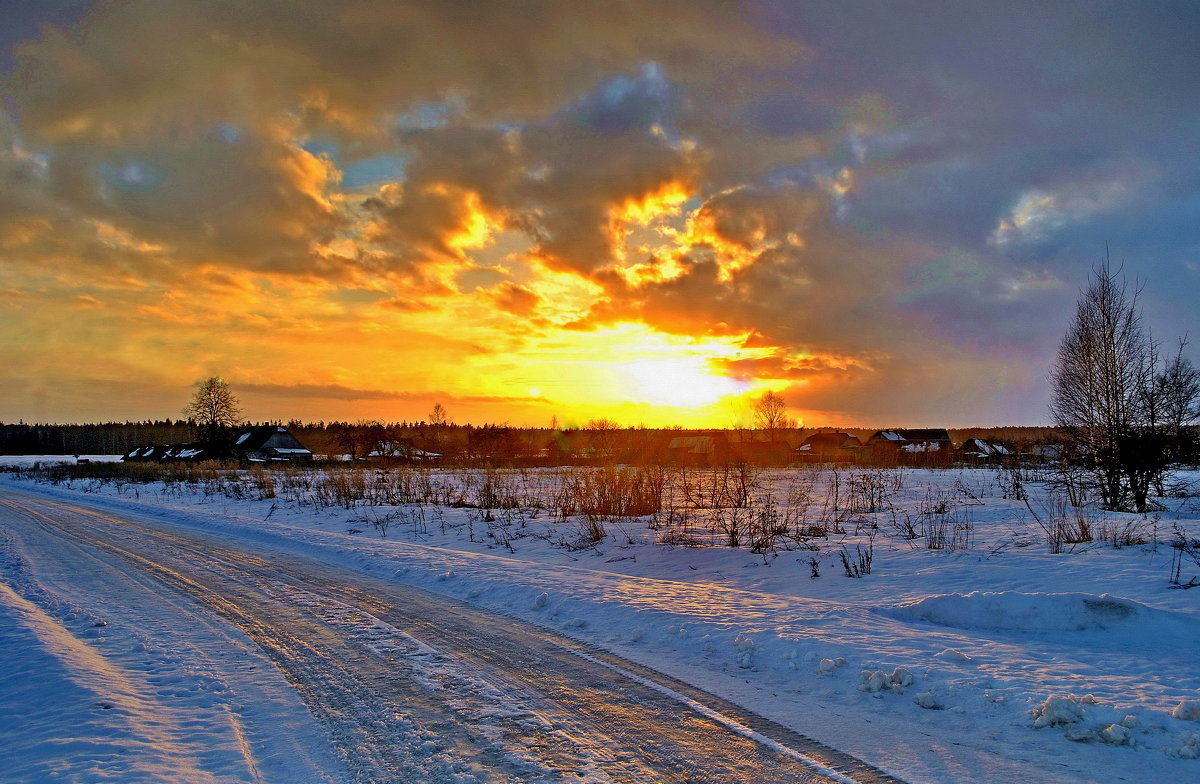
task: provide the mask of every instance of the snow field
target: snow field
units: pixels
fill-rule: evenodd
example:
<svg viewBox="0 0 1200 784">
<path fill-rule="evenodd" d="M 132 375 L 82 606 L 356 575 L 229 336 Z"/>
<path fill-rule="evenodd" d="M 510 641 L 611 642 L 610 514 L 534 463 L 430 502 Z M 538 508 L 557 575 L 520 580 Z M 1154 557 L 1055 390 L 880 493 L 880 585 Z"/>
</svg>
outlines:
<svg viewBox="0 0 1200 784">
<path fill-rule="evenodd" d="M 556 521 L 532 509 L 514 518 L 503 537 L 490 536 L 483 509 L 437 507 L 316 508 L 284 499 L 237 500 L 178 487 L 148 485 L 119 496 L 114 485 L 76 483 L 71 487 L 13 483 L 42 494 L 137 512 L 159 520 L 305 554 L 530 619 L 720 694 L 812 737 L 850 751 L 912 781 L 956 781 L 969 769 L 973 781 L 1009 781 L 1032 760 L 1054 758 L 1058 767 L 1036 773 L 1042 781 L 1177 780 L 1187 777 L 1200 746 L 1200 627 L 1194 592 L 1168 589 L 1171 525 L 1196 532 L 1198 511 L 1193 499 L 1172 499 L 1157 519 L 1092 513 L 1093 528 L 1137 529 L 1145 543 L 1115 548 L 1107 542 L 1080 543 L 1064 553 L 1049 553 L 1044 532 L 1020 503 L 1003 498 L 990 471 L 908 471 L 877 511 L 851 514 L 839 522 L 843 532 L 754 554 L 744 547 L 663 547 L 643 518 L 608 520 L 606 538 L 582 550 L 559 545 L 574 540 L 580 521 Z M 971 530 L 965 547 L 932 549 L 904 534 L 904 517 L 921 518 L 932 497 Z M 872 548 L 872 572 L 854 580 L 843 576 L 837 552 Z M 369 520 L 394 513 L 386 538 Z M 776 487 L 795 480 L 784 472 L 770 472 Z"/>
<path fill-rule="evenodd" d="M 279 780 L 332 781 L 336 763 L 323 755 L 320 732 L 299 699 L 251 641 L 180 607 L 174 599 L 156 595 L 157 587 L 144 585 L 77 551 L 64 571 L 43 571 L 35 566 L 37 549 L 57 545 L 35 535 L 18 537 L 0 526 L 0 647 L 5 659 L 4 677 L 0 679 L 0 781 L 33 784 L 50 780 L 196 783 Z"/>
</svg>

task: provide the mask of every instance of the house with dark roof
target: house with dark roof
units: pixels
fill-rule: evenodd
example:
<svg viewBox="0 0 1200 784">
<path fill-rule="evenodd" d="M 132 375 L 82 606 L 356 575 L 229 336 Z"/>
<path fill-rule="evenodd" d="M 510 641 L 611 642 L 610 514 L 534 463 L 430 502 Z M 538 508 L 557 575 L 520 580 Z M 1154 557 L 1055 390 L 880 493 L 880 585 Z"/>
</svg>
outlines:
<svg viewBox="0 0 1200 784">
<path fill-rule="evenodd" d="M 269 425 L 246 427 L 236 432 L 232 441 L 197 442 L 145 446 L 136 448 L 125 454 L 122 459 L 126 462 L 194 462 L 217 461 L 282 462 L 310 462 L 313 458 L 313 453 L 305 447 L 283 426 Z"/>
<path fill-rule="evenodd" d="M 286 427 L 274 425 L 264 425 L 245 428 L 235 435 L 232 445 L 232 449 L 240 459 L 252 462 L 310 462 L 313 458 L 313 453 L 302 444 Z"/>
<path fill-rule="evenodd" d="M 876 431 L 866 442 L 866 447 L 870 450 L 872 458 L 878 460 L 894 460 L 908 464 L 938 464 L 950 462 L 955 456 L 952 442 L 947 430 L 943 428 L 908 428 Z"/>
<path fill-rule="evenodd" d="M 854 434 L 843 432 L 819 432 L 808 437 L 797 449 L 797 455 L 803 460 L 836 461 L 847 461 L 852 460 L 857 452 L 863 445 L 860 439 Z"/>
<path fill-rule="evenodd" d="M 997 462 L 1014 455 L 1016 453 L 1006 446 L 997 442 L 992 442 L 979 438 L 968 438 L 960 448 L 960 453 L 964 461 L 973 462 Z"/>
<path fill-rule="evenodd" d="M 887 446 L 911 453 L 945 451 L 951 448 L 952 442 L 947 429 L 941 428 L 909 428 L 876 431 L 867 441 L 867 446 Z"/>
<path fill-rule="evenodd" d="M 724 433 L 718 432 L 696 433 L 685 435 L 673 435 L 668 438 L 665 452 L 668 462 L 683 465 L 711 465 L 728 462 L 730 455 L 730 446 Z"/>
</svg>

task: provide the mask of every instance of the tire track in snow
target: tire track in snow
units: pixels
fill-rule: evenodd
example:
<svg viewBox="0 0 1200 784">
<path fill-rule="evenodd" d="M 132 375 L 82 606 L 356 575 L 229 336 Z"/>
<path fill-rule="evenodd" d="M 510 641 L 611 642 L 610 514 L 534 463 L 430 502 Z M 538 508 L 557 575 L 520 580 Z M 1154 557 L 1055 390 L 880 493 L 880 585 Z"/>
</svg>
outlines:
<svg viewBox="0 0 1200 784">
<path fill-rule="evenodd" d="M 456 773 L 461 781 L 481 773 L 524 781 L 531 770 L 514 768 L 523 753 L 552 762 L 551 773 L 572 768 L 573 781 L 895 781 L 869 767 L 689 687 L 622 660 L 615 671 L 611 654 L 601 660 L 566 638 L 421 591 L 343 573 L 309 561 L 280 557 L 272 562 L 192 538 L 142 528 L 124 520 L 68 505 L 52 504 L 93 530 L 88 539 L 211 604 L 218 613 L 240 626 L 268 650 L 279 647 L 272 657 L 318 714 L 332 726 L 335 742 L 356 735 L 338 723 L 348 713 L 360 720 L 371 718 L 368 706 L 332 709 L 350 698 L 337 695 L 339 677 L 353 681 L 383 664 L 393 665 L 365 680 L 373 688 L 399 690 L 445 720 L 480 721 L 490 702 L 501 748 L 509 747 L 507 759 L 499 759 L 461 727 L 449 733 L 463 746 L 452 751 L 485 763 Z M 318 676 L 288 670 L 295 662 L 319 656 L 307 642 L 317 639 L 326 656 L 333 650 L 349 669 L 338 674 L 323 665 Z M 365 777 L 372 765 L 394 768 L 407 760 L 368 756 L 350 763 Z M 301 639 L 263 617 L 277 611 L 304 629 Z M 786 751 L 804 743 L 817 749 L 817 762 Z M 308 610 L 325 630 L 296 620 L 297 610 Z M 527 708 L 505 716 L 506 702 L 521 701 Z M 450 699 L 439 707 L 429 696 L 431 684 L 439 695 Z M 221 584 L 220 596 L 202 583 Z M 483 734 L 498 736 L 494 721 Z M 446 690 L 455 679 L 468 686 Z M 438 650 L 454 651 L 453 660 Z M 173 561 L 169 569 L 157 561 Z M 119 546 L 109 540 L 124 537 Z"/>
</svg>

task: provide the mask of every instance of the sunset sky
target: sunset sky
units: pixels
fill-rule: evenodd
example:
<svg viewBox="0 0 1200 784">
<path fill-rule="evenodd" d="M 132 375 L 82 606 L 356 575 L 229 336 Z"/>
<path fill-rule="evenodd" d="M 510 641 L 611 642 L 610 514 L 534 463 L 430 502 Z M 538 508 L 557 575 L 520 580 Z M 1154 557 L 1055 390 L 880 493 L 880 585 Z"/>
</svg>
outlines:
<svg viewBox="0 0 1200 784">
<path fill-rule="evenodd" d="M 250 419 L 422 419 L 440 402 L 455 421 L 544 426 L 607 418 L 627 425 L 725 427 L 747 422 L 750 400 L 776 390 L 805 425 L 887 426 L 1036 424 L 1046 422 L 1047 372 L 1079 289 L 1106 250 L 1144 285 L 1140 300 L 1157 339 L 1200 334 L 1200 3 L 808 2 L 481 0 L 299 2 L 295 0 L 0 0 L 0 422 L 177 418 L 196 381 L 218 374 L 232 385 Z"/>
</svg>

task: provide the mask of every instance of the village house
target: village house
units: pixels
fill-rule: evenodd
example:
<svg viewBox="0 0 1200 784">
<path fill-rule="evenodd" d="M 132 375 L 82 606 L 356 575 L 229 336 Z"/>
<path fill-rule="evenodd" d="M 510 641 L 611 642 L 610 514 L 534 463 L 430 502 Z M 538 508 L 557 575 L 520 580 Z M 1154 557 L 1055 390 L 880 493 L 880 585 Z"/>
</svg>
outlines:
<svg viewBox="0 0 1200 784">
<path fill-rule="evenodd" d="M 947 429 L 942 428 L 907 428 L 876 431 L 866 442 L 872 461 L 897 462 L 913 465 L 946 464 L 951 462 L 955 456 L 952 442 Z"/>
<path fill-rule="evenodd" d="M 274 425 L 249 426 L 236 432 L 232 441 L 198 442 L 142 446 L 129 451 L 121 458 L 126 462 L 193 462 L 216 461 L 279 462 L 310 462 L 313 458 L 313 453 L 299 442 L 286 427 Z"/>
<path fill-rule="evenodd" d="M 819 432 L 808 437 L 797 449 L 797 455 L 802 460 L 811 460 L 824 462 L 833 461 L 852 461 L 863 445 L 861 441 L 856 435 L 845 432 Z"/>
<path fill-rule="evenodd" d="M 971 462 L 997 462 L 1014 455 L 1013 451 L 1004 445 L 996 442 L 992 442 L 979 438 L 968 438 L 960 448 L 960 453 L 964 461 Z"/>
<path fill-rule="evenodd" d="M 240 459 L 252 462 L 284 461 L 289 462 L 310 462 L 313 458 L 313 453 L 308 449 L 284 426 L 263 425 L 245 428 L 238 433 L 233 442 L 233 450 Z"/>
</svg>

